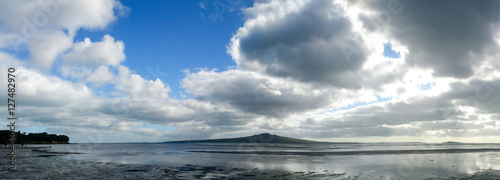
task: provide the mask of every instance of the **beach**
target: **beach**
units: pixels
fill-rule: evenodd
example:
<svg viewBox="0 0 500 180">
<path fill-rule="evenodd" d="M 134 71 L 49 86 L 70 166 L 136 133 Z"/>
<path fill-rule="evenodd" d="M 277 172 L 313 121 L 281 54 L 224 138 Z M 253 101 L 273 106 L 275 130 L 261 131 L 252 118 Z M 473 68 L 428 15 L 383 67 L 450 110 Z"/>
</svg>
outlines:
<svg viewBox="0 0 500 180">
<path fill-rule="evenodd" d="M 17 164 L 21 164 L 16 168 L 16 172 L 10 172 L 3 168 L 0 172 L 1 179 L 305 179 L 309 178 L 314 179 L 329 179 L 335 177 L 340 177 L 344 175 L 343 173 L 326 172 L 322 173 L 298 172 L 273 171 L 254 169 L 247 169 L 226 167 L 214 166 L 204 166 L 187 164 L 183 166 L 174 167 L 151 165 L 127 164 L 95 162 L 74 160 L 69 160 L 59 157 L 70 153 L 56 153 L 32 150 L 35 148 L 18 149 Z M 6 153 L 7 149 L 1 149 L 1 153 Z"/>
<path fill-rule="evenodd" d="M 187 164 L 183 166 L 175 167 L 166 167 L 151 165 L 125 164 L 95 162 L 68 160 L 52 156 L 43 156 L 52 154 L 24 151 L 18 163 L 21 164 L 14 173 L 2 169 L 0 176 L 6 179 L 387 179 L 388 177 L 381 176 L 375 177 L 371 177 L 360 172 L 358 176 L 348 176 L 344 173 L 326 172 L 321 173 L 313 172 L 300 172 L 278 171 L 254 169 L 246 169 L 225 167 L 193 165 Z M 496 170 L 482 170 L 472 174 L 466 174 L 455 176 L 448 176 L 429 178 L 430 179 L 491 179 L 500 178 L 500 171 Z"/>
<path fill-rule="evenodd" d="M 104 151 L 98 147 L 122 147 L 126 144 L 119 145 L 95 145 L 94 150 L 77 152 L 73 151 L 60 151 L 69 147 L 74 148 L 78 145 L 59 145 L 54 148 L 36 149 L 16 149 L 16 172 L 10 172 L 5 168 L 0 171 L 0 178 L 5 179 L 496 179 L 500 178 L 500 171 L 493 166 L 487 166 L 483 169 L 478 169 L 462 171 L 466 164 L 450 163 L 457 167 L 450 167 L 450 169 L 459 169 L 453 173 L 445 172 L 440 174 L 428 169 L 427 165 L 422 167 L 408 166 L 405 174 L 404 169 L 389 164 L 381 168 L 374 168 L 375 166 L 363 170 L 363 166 L 370 163 L 366 160 L 374 161 L 378 158 L 384 159 L 390 157 L 404 155 L 398 154 L 382 155 L 378 154 L 372 155 L 349 155 L 345 156 L 333 155 L 322 156 L 286 155 L 265 155 L 259 154 L 249 158 L 247 154 L 240 154 L 200 153 L 179 151 L 180 157 L 186 161 L 170 163 L 169 156 L 174 157 L 172 153 L 168 156 L 163 155 L 165 160 L 160 162 L 149 161 L 138 161 L 128 157 L 134 157 L 138 159 L 158 159 L 158 156 L 149 157 L 137 150 L 133 150 L 137 155 L 118 153 L 126 150 Z M 293 165 L 293 161 L 311 166 L 319 165 L 309 169 L 301 166 L 293 168 L 273 168 L 271 163 L 291 162 L 287 165 Z M 201 159 L 205 155 L 215 158 L 228 157 L 220 161 L 227 161 L 227 164 L 220 164 L 215 160 L 206 162 L 187 159 L 185 155 L 190 156 L 199 155 L 192 158 Z M 277 162 L 276 160 L 270 161 L 264 166 L 249 166 L 243 164 L 253 164 L 245 161 L 250 161 L 254 163 L 263 161 L 259 157 L 267 159 L 279 158 L 284 160 Z M 336 161 L 341 166 L 331 166 L 315 158 L 325 159 L 348 158 L 344 161 Z M 451 155 L 468 155 L 472 153 L 441 153 L 437 154 L 429 154 L 435 157 Z M 236 164 L 229 160 L 237 156 L 243 156 L 247 159 L 238 159 L 244 163 Z M 425 159 L 426 163 L 440 163 L 444 159 L 435 158 L 431 160 Z M 116 154 L 115 160 L 103 159 L 104 155 L 109 156 L 111 152 Z M 482 156 L 497 156 L 489 152 L 473 152 L 478 153 Z M 0 152 L 4 154 L 8 153 L 8 149 L 1 149 Z M 161 144 L 148 146 L 167 147 Z M 338 167 L 345 167 L 354 171 L 349 171 Z M 428 154 L 419 157 L 429 158 Z"/>
</svg>

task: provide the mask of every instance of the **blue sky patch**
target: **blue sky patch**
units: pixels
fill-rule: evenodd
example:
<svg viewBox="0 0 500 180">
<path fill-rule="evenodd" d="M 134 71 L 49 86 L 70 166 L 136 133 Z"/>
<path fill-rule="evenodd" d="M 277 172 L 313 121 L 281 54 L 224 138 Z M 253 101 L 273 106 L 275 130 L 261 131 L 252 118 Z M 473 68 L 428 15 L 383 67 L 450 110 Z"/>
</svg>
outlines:
<svg viewBox="0 0 500 180">
<path fill-rule="evenodd" d="M 422 84 L 418 85 L 418 86 L 420 89 L 425 91 L 426 90 L 430 90 L 434 85 L 435 87 L 435 81 L 434 83 L 430 83 Z"/>
<path fill-rule="evenodd" d="M 347 106 L 332 110 L 331 112 L 333 112 L 343 110 L 347 110 L 362 106 L 364 106 L 380 102 L 384 102 L 389 101 L 394 97 L 381 97 L 377 95 L 377 99 L 376 101 L 368 102 L 357 102 L 353 104 L 351 104 Z"/>
<path fill-rule="evenodd" d="M 400 53 L 395 51 L 392 49 L 392 45 L 389 43 L 385 43 L 384 46 L 384 51 L 383 53 L 384 57 L 395 58 L 400 58 Z"/>
</svg>

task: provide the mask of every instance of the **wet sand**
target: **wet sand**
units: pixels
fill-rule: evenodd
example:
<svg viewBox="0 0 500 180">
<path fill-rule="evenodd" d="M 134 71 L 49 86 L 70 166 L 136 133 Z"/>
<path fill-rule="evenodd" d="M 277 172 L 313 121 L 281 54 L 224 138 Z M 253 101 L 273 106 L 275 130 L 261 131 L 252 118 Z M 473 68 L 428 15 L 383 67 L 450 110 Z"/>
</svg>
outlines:
<svg viewBox="0 0 500 180">
<path fill-rule="evenodd" d="M 205 166 L 188 164 L 181 166 L 167 166 L 113 163 L 70 160 L 61 157 L 67 154 L 63 153 L 56 154 L 43 151 L 35 151 L 27 149 L 18 150 L 18 156 L 16 156 L 16 172 L 10 172 L 5 168 L 0 170 L 0 177 L 8 179 L 388 179 L 388 177 L 379 176 L 377 177 L 371 176 L 362 172 L 354 176 L 348 176 L 344 173 L 327 170 L 320 172 L 299 172 L 253 169 L 246 169 L 229 167 L 213 166 Z M 450 176 L 434 177 L 426 179 L 500 179 L 500 170 L 479 170 L 473 173 Z M 0 150 L 3 154 L 7 150 Z"/>
<path fill-rule="evenodd" d="M 64 156 L 66 153 L 54 154 L 49 152 L 39 151 L 23 150 L 18 153 L 16 164 L 16 172 L 10 172 L 5 169 L 0 169 L 0 177 L 8 179 L 329 179 L 341 177 L 345 175 L 344 173 L 326 172 L 321 173 L 311 172 L 298 172 L 276 171 L 253 169 L 248 169 L 214 166 L 204 166 L 187 164 L 183 166 L 174 167 L 170 166 L 145 165 L 133 164 L 125 164 L 68 160 L 56 156 Z"/>
</svg>

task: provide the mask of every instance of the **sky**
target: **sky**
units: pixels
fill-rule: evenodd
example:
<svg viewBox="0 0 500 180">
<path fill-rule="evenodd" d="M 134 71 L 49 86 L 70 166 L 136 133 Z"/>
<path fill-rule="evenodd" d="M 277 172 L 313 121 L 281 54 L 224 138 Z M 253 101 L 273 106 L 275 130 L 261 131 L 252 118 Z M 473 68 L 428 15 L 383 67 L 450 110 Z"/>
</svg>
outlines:
<svg viewBox="0 0 500 180">
<path fill-rule="evenodd" d="M 190 1 L 74 0 L 36 0 L 14 1 L 0 0 L 0 72 L 0 98 L 7 99 L 7 68 L 16 67 L 16 128 L 22 132 L 44 132 L 69 135 L 71 143 L 146 142 L 247 136 L 264 132 L 285 136 L 322 141 L 349 142 L 499 142 L 500 136 L 500 61 L 500 1 L 434 1 L 388 0 L 366 1 L 322 0 L 194 0 Z M 7 110 L 7 103 L 0 105 Z M 0 117 L 7 118 L 6 111 Z"/>
</svg>

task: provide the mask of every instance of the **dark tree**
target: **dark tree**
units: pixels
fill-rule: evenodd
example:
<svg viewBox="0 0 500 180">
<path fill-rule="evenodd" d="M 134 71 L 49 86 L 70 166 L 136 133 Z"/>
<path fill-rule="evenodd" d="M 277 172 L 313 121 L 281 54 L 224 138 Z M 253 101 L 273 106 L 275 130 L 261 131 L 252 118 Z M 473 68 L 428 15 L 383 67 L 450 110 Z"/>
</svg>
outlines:
<svg viewBox="0 0 500 180">
<path fill-rule="evenodd" d="M 69 137 L 65 135 L 48 134 L 47 132 L 39 133 L 30 133 L 26 135 L 25 131 L 22 133 L 19 131 L 15 133 L 16 135 L 16 143 L 21 144 L 65 144 L 69 143 Z M 9 140 L 11 132 L 12 131 L 6 130 L 0 130 L 0 144 L 10 144 Z"/>
</svg>

